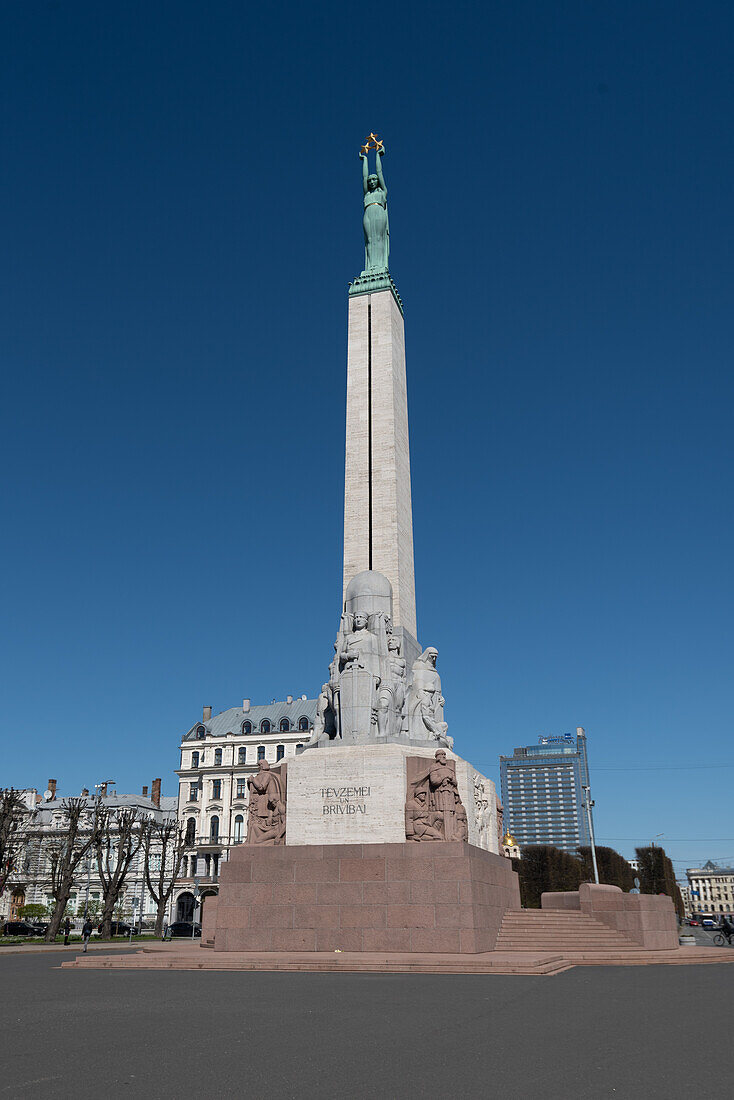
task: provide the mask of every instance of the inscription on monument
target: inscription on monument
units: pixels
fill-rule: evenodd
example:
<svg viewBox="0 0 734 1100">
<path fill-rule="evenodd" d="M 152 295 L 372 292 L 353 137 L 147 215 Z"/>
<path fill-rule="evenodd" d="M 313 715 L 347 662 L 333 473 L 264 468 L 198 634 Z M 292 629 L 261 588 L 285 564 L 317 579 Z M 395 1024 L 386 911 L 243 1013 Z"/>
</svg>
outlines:
<svg viewBox="0 0 734 1100">
<path fill-rule="evenodd" d="M 322 815 L 343 815 L 366 814 L 371 791 L 370 786 L 360 786 L 322 787 L 320 792 L 323 804 L 322 809 Z"/>
</svg>

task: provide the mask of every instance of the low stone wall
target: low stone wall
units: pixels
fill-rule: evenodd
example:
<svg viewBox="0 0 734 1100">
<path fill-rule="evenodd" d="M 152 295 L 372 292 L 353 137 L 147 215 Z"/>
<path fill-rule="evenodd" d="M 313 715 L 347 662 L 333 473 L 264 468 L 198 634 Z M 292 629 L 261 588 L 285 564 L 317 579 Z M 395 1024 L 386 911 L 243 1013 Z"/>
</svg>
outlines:
<svg viewBox="0 0 734 1100">
<path fill-rule="evenodd" d="M 580 900 L 578 891 L 573 892 L 563 892 L 543 893 L 541 897 L 541 908 L 548 910 L 580 910 Z"/>
<path fill-rule="evenodd" d="M 630 939 L 648 949 L 655 950 L 677 949 L 678 945 L 678 928 L 676 915 L 672 899 L 665 895 L 628 894 L 612 885 L 581 884 L 578 892 L 558 893 L 543 893 L 540 906 L 545 910 L 577 909 L 625 935 Z"/>
<path fill-rule="evenodd" d="M 220 871 L 220 891 L 216 906 L 208 901 L 202 941 L 212 943 L 216 951 L 345 951 L 484 952 L 493 950 L 505 910 L 520 906 L 518 878 L 507 859 L 460 841 L 386 844 L 316 845 L 259 847 L 243 845 L 233 849 Z"/>
</svg>

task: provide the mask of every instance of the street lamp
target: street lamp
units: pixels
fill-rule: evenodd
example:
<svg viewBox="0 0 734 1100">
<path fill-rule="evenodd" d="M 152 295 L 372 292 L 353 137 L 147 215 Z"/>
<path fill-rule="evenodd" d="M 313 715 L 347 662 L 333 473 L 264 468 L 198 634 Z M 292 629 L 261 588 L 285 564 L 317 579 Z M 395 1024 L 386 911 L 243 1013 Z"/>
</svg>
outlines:
<svg viewBox="0 0 734 1100">
<path fill-rule="evenodd" d="M 194 876 L 194 897 L 192 917 L 192 942 L 195 937 L 196 910 L 199 903 L 198 901 L 200 894 L 198 877 Z"/>
<path fill-rule="evenodd" d="M 582 785 L 582 789 L 584 793 L 584 801 L 583 806 L 586 811 L 587 817 L 590 841 L 590 846 L 595 883 L 599 885 L 599 878 L 596 854 L 592 815 L 592 809 L 595 804 L 590 795 L 590 785 Z"/>
</svg>

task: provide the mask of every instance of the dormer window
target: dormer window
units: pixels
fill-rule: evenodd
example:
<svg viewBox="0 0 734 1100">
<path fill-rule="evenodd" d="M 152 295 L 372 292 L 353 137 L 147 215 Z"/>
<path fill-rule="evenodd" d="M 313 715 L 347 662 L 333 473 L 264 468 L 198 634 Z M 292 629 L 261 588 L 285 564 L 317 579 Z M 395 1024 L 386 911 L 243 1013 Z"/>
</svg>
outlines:
<svg viewBox="0 0 734 1100">
<path fill-rule="evenodd" d="M 204 739 L 206 732 L 204 725 L 199 725 L 196 730 L 196 735 L 197 739 Z"/>
<path fill-rule="evenodd" d="M 260 726 L 260 730 L 261 734 L 269 734 L 272 728 L 270 720 L 266 718 L 261 721 Z"/>
<path fill-rule="evenodd" d="M 283 717 L 280 721 L 279 728 L 281 732 L 288 732 L 290 729 L 290 722 L 287 717 Z"/>
<path fill-rule="evenodd" d="M 298 724 L 298 729 L 301 731 L 309 731 L 309 720 L 307 716 L 300 716 Z"/>
<path fill-rule="evenodd" d="M 252 722 L 248 720 L 245 720 L 242 725 L 242 732 L 244 735 L 248 735 L 252 734 L 253 730 Z"/>
</svg>

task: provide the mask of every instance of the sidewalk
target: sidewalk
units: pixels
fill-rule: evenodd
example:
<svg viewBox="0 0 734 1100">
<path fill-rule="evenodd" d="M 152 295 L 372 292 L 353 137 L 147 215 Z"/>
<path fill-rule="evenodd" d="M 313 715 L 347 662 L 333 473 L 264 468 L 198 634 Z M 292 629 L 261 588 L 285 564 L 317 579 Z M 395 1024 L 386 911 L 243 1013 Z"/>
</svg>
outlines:
<svg viewBox="0 0 734 1100">
<path fill-rule="evenodd" d="M 4 946 L 0 946 L 0 959 L 7 954 L 28 954 L 48 952 L 72 952 L 79 954 L 83 952 L 83 944 L 79 941 L 65 945 L 61 943 L 53 944 L 16 944 Z M 131 945 L 127 939 L 122 938 L 118 940 L 90 942 L 89 951 L 122 949 L 127 950 L 136 950 L 136 944 L 134 939 Z M 158 941 L 147 941 L 152 944 Z"/>
</svg>

